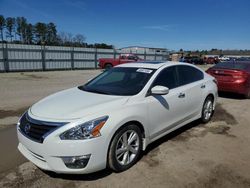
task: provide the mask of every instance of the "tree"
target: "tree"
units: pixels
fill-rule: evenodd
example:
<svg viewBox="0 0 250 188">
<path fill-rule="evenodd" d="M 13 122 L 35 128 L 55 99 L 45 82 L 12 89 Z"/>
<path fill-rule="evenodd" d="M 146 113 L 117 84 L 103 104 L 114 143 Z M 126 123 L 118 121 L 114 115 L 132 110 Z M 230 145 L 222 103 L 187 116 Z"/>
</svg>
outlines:
<svg viewBox="0 0 250 188">
<path fill-rule="evenodd" d="M 33 25 L 32 24 L 28 24 L 26 27 L 26 31 L 25 34 L 26 40 L 25 38 L 26 43 L 31 44 L 33 43 Z"/>
<path fill-rule="evenodd" d="M 109 45 L 104 43 L 95 43 L 94 46 L 96 48 L 110 49 L 113 49 L 113 45 Z"/>
<path fill-rule="evenodd" d="M 36 40 L 37 44 L 45 43 L 46 41 L 47 27 L 48 26 L 44 23 L 39 22 L 35 24 L 34 29 Z"/>
<path fill-rule="evenodd" d="M 72 36 L 74 36 L 70 33 L 62 32 L 60 32 L 58 36 L 59 39 L 62 45 L 71 45 L 71 44 L 73 40 Z"/>
<path fill-rule="evenodd" d="M 7 33 L 7 37 L 11 39 L 10 40 L 12 43 L 12 39 L 13 35 L 12 34 L 14 30 L 15 20 L 15 18 L 8 17 L 7 19 L 6 17 L 6 25 Z"/>
<path fill-rule="evenodd" d="M 14 17 L 9 17 L 5 19 L 3 15 L 0 15 L 0 40 L 8 39 L 11 43 L 14 35 L 15 42 L 26 44 L 40 44 L 55 45 L 74 46 L 83 47 L 100 48 L 113 49 L 114 47 L 113 45 L 109 45 L 104 43 L 89 44 L 85 42 L 87 40 L 83 34 L 77 34 L 73 36 L 71 33 L 63 32 L 57 34 L 57 30 L 56 26 L 53 22 L 47 23 L 38 22 L 33 25 L 27 21 L 27 19 L 23 17 L 19 17 L 13 18 Z M 242 51 L 241 53 L 246 53 Z"/>
<path fill-rule="evenodd" d="M 73 41 L 76 45 L 81 46 L 83 45 L 86 39 L 84 36 L 85 35 L 80 34 L 76 34 L 73 38 Z"/>
<path fill-rule="evenodd" d="M 20 40 L 23 42 L 21 43 L 26 43 L 26 38 L 27 38 L 26 34 L 27 24 L 28 26 L 27 21 L 24 17 L 17 17 L 16 22 L 16 32 L 18 36 L 19 34 Z"/>
<path fill-rule="evenodd" d="M 3 41 L 4 37 L 3 32 L 6 22 L 4 16 L 2 15 L 0 15 L 0 27 L 1 37 L 1 41 Z"/>
<path fill-rule="evenodd" d="M 50 22 L 51 23 L 47 24 L 47 43 L 50 44 L 56 44 L 58 42 L 57 39 L 57 34 L 56 25 L 54 23 Z"/>
</svg>

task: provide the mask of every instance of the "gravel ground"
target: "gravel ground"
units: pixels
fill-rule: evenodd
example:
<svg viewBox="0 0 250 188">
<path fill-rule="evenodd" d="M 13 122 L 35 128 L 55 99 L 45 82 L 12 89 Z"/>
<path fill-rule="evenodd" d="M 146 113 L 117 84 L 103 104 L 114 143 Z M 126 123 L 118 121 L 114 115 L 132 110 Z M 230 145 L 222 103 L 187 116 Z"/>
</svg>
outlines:
<svg viewBox="0 0 250 188">
<path fill-rule="evenodd" d="M 31 163 L 26 161 L 16 149 L 17 145 L 16 133 L 14 124 L 17 122 L 18 118 L 31 104 L 48 95 L 61 90 L 79 85 L 101 72 L 98 70 L 86 70 L 84 71 L 40 72 L 16 73 L 0 74 L 0 146 L 1 150 L 0 161 L 0 187 L 112 187 L 156 187 L 250 187 L 250 149 L 249 145 L 250 141 L 250 100 L 243 99 L 241 96 L 222 94 L 218 101 L 218 104 L 212 121 L 205 125 L 194 122 L 166 136 L 150 145 L 137 164 L 127 171 L 120 173 L 114 173 L 107 170 L 87 175 L 59 175 L 54 173 L 41 171 Z"/>
</svg>

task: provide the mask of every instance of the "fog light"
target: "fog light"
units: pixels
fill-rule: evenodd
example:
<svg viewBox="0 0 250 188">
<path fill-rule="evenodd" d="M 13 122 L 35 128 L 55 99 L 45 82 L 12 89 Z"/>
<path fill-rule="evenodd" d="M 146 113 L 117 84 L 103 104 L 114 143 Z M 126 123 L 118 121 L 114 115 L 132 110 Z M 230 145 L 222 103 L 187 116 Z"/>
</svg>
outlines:
<svg viewBox="0 0 250 188">
<path fill-rule="evenodd" d="M 65 165 L 69 168 L 74 169 L 78 169 L 86 167 L 90 158 L 91 155 L 90 154 L 88 155 L 79 156 L 65 157 L 61 157 Z"/>
</svg>

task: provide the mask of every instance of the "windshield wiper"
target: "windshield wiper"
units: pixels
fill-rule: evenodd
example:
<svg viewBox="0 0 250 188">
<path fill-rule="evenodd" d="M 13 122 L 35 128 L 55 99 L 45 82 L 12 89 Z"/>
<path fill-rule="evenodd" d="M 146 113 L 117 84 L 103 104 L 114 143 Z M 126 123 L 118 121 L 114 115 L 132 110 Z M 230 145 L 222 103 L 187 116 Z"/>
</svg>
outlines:
<svg viewBox="0 0 250 188">
<path fill-rule="evenodd" d="M 78 87 L 79 89 L 85 91 L 95 93 L 102 94 L 111 95 L 111 93 L 107 92 L 94 89 L 90 89 L 83 86 L 82 87 Z"/>
<path fill-rule="evenodd" d="M 106 92 L 93 89 L 87 91 L 100 94 L 105 94 L 110 95 L 111 93 Z"/>
</svg>

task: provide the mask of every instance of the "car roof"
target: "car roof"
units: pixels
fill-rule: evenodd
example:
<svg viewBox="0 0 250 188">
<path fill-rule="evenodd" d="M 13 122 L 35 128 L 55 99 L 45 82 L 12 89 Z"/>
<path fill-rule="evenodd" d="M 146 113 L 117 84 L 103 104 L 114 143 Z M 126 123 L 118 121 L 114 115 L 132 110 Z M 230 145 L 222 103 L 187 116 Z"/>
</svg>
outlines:
<svg viewBox="0 0 250 188">
<path fill-rule="evenodd" d="M 250 64 L 250 60 L 246 61 L 248 60 L 244 61 L 237 60 L 233 61 L 223 61 L 220 63 L 226 63 L 239 64 Z"/>
<path fill-rule="evenodd" d="M 117 67 L 130 67 L 141 68 L 158 69 L 163 66 L 167 66 L 165 67 L 172 65 L 183 64 L 183 63 L 171 61 L 139 61 L 141 62 L 130 63 L 126 63 L 116 66 Z"/>
</svg>

